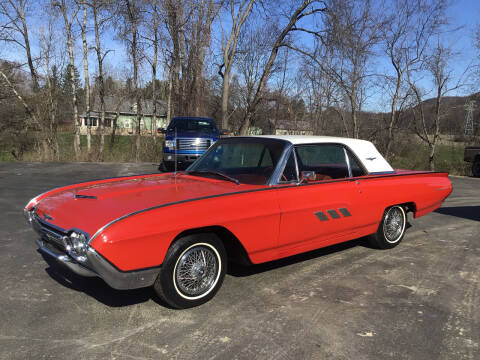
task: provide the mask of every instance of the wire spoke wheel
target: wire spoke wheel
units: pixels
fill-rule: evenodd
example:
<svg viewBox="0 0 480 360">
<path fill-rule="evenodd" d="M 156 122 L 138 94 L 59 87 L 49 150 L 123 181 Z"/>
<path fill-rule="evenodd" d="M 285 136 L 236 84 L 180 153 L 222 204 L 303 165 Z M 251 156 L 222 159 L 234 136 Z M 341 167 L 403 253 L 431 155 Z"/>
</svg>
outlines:
<svg viewBox="0 0 480 360">
<path fill-rule="evenodd" d="M 174 280 L 177 288 L 186 298 L 197 298 L 207 294 L 215 285 L 218 279 L 220 271 L 220 260 L 218 254 L 215 250 L 206 244 L 188 248 L 179 258 L 174 273 Z"/>
<path fill-rule="evenodd" d="M 403 234 L 405 227 L 405 223 L 406 221 L 404 212 L 398 207 L 391 207 L 385 216 L 383 224 L 383 230 L 385 238 L 389 243 L 394 243 L 399 241 Z"/>
</svg>

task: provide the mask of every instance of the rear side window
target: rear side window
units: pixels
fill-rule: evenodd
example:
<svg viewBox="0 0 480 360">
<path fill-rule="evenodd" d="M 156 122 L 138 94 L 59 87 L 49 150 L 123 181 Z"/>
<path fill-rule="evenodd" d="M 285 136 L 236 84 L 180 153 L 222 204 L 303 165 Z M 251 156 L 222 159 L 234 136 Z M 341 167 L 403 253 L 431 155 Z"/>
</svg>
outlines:
<svg viewBox="0 0 480 360">
<path fill-rule="evenodd" d="M 351 169 L 352 171 L 352 176 L 354 177 L 361 176 L 365 175 L 365 172 L 362 167 L 359 163 L 357 159 L 353 156 L 349 150 L 347 150 L 347 152 Z"/>
<path fill-rule="evenodd" d="M 300 145 L 296 146 L 297 158 L 299 169 L 299 171 L 315 171 L 318 180 L 338 179 L 343 178 L 348 178 L 349 174 L 348 167 L 345 156 L 344 147 L 340 145 L 332 144 L 314 144 L 310 145 Z"/>
</svg>

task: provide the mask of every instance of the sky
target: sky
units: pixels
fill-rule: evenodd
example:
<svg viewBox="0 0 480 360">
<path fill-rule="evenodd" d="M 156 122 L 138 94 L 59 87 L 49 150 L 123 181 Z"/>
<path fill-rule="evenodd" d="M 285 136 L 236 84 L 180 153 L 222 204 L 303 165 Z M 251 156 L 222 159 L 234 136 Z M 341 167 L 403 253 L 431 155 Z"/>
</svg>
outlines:
<svg viewBox="0 0 480 360">
<path fill-rule="evenodd" d="M 480 90 L 479 80 L 472 75 L 474 65 L 480 63 L 480 51 L 474 45 L 474 38 L 476 26 L 480 26 L 480 0 L 451 0 L 451 4 L 447 11 L 447 15 L 449 22 L 449 28 L 456 31 L 446 32 L 443 36 L 447 45 L 451 47 L 455 55 L 450 65 L 452 72 L 456 78 L 452 83 L 456 83 L 460 78 L 466 85 L 448 94 L 450 96 L 464 96 Z M 364 110 L 373 111 L 388 111 L 388 99 L 386 100 L 382 94 L 373 94 L 366 105 Z M 375 60 L 377 64 L 378 71 L 382 73 L 392 71 L 392 66 L 388 60 L 377 56 Z M 434 96 L 432 89 L 432 84 L 428 79 L 420 80 L 420 85 L 425 93 L 425 98 L 430 98 Z"/>
</svg>

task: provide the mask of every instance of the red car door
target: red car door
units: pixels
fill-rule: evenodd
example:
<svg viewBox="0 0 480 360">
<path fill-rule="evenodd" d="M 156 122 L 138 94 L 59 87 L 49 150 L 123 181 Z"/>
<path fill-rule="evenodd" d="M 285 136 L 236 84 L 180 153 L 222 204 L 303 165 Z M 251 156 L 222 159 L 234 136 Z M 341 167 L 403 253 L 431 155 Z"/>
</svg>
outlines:
<svg viewBox="0 0 480 360">
<path fill-rule="evenodd" d="M 352 173 L 349 167 L 349 158 L 347 151 L 343 146 L 335 144 L 315 144 L 313 145 L 298 145 L 292 153 L 282 176 L 282 181 L 286 185 L 276 190 L 281 213 L 279 241 L 279 257 L 287 256 L 345 241 L 355 238 L 363 226 L 359 220 L 364 207 L 361 203 L 362 197 L 360 184 L 352 178 Z M 289 182 L 295 182 L 302 171 L 315 171 L 316 180 L 298 185 Z"/>
</svg>

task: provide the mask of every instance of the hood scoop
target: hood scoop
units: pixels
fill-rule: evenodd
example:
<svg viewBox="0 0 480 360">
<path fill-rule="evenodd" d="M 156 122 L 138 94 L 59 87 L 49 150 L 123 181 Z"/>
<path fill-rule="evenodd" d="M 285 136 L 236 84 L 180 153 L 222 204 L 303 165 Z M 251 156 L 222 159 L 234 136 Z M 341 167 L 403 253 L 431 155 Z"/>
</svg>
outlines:
<svg viewBox="0 0 480 360">
<path fill-rule="evenodd" d="M 98 197 L 96 196 L 91 195 L 75 194 L 75 199 L 98 199 Z"/>
</svg>

